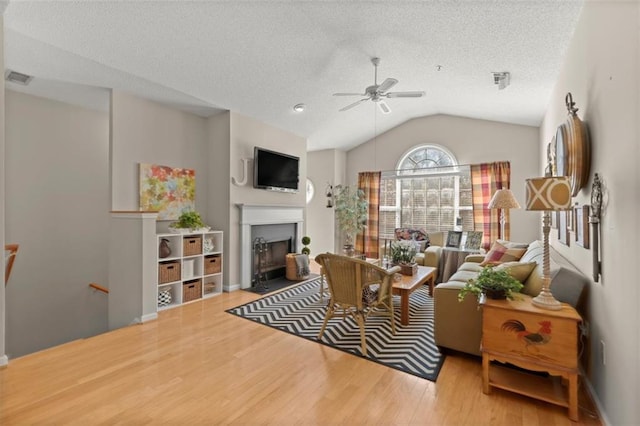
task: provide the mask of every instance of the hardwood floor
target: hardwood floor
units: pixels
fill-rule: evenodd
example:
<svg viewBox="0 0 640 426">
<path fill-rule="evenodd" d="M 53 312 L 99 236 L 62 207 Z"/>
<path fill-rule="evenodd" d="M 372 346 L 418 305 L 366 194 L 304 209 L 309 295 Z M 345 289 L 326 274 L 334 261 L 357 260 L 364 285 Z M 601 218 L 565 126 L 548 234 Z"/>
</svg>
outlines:
<svg viewBox="0 0 640 426">
<path fill-rule="evenodd" d="M 159 320 L 128 327 L 12 360 L 7 368 L 0 370 L 0 424 L 173 424 L 363 424 L 468 425 L 570 425 L 566 409 L 498 390 L 489 396 L 481 393 L 481 358 L 448 355 L 436 383 L 421 379 L 304 339 L 225 313 L 227 309 L 260 297 L 246 291 L 237 291 L 159 313 Z M 600 425 L 600 421 L 591 417 L 581 408 L 579 425 Z"/>
</svg>

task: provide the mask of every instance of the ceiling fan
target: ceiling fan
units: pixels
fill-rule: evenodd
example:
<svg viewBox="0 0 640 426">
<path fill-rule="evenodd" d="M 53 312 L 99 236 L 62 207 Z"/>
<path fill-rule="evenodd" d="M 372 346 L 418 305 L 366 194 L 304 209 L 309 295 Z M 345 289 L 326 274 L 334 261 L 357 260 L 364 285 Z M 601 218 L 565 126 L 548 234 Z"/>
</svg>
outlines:
<svg viewBox="0 0 640 426">
<path fill-rule="evenodd" d="M 380 58 L 375 57 L 371 59 L 371 61 L 375 68 L 374 77 L 374 85 L 369 86 L 365 89 L 365 93 L 334 93 L 333 96 L 365 96 L 365 97 L 340 109 L 339 111 L 345 111 L 355 107 L 365 101 L 370 100 L 376 103 L 382 112 L 386 114 L 390 113 L 392 111 L 383 99 L 384 98 L 416 98 L 425 96 L 425 91 L 419 91 L 393 92 L 388 92 L 388 90 L 398 83 L 398 80 L 393 78 L 387 78 L 380 84 L 377 83 L 377 68 L 380 62 Z"/>
</svg>

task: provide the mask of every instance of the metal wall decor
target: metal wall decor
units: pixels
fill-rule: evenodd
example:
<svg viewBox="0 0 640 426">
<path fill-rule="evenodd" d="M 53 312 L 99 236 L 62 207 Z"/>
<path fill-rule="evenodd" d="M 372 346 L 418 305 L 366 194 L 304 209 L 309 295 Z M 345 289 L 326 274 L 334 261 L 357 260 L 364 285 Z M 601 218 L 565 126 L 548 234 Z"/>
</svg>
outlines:
<svg viewBox="0 0 640 426">
<path fill-rule="evenodd" d="M 598 283 L 601 271 L 601 265 L 599 253 L 599 229 L 602 207 L 602 200 L 603 196 L 602 191 L 602 184 L 598 174 L 596 173 L 593 181 L 591 193 L 591 213 L 589 217 L 589 222 L 591 224 L 593 239 L 593 281 Z"/>
</svg>

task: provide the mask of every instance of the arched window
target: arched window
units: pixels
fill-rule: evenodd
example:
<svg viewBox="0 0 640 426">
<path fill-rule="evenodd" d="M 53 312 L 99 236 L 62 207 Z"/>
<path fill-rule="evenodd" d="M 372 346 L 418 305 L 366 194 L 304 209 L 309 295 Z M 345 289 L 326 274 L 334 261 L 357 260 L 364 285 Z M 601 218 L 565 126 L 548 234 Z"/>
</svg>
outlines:
<svg viewBox="0 0 640 426">
<path fill-rule="evenodd" d="M 452 153 L 445 148 L 437 145 L 424 145 L 413 148 L 404 154 L 398 163 L 397 170 L 406 175 L 410 171 L 413 173 L 423 173 L 424 169 L 445 167 L 457 165 L 457 161 Z"/>
<path fill-rule="evenodd" d="M 380 238 L 393 238 L 395 228 L 406 227 L 434 232 L 452 230 L 473 230 L 473 216 L 470 173 L 468 166 L 459 166 L 455 156 L 444 147 L 432 144 L 425 144 L 413 148 L 402 155 L 397 164 L 397 170 L 383 173 L 381 183 L 379 230 Z"/>
</svg>

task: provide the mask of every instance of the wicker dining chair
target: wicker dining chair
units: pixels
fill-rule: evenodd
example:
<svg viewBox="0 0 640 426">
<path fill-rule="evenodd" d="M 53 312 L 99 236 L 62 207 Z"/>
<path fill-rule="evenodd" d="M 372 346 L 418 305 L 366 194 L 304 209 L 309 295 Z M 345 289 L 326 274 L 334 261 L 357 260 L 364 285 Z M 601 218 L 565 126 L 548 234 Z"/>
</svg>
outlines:
<svg viewBox="0 0 640 426">
<path fill-rule="evenodd" d="M 18 250 L 19 246 L 18 244 L 6 244 L 5 247 L 5 286 L 7 285 Z"/>
<path fill-rule="evenodd" d="M 388 270 L 363 260 L 334 254 L 326 253 L 315 256 L 315 260 L 322 267 L 329 288 L 330 298 L 322 327 L 317 338 L 321 340 L 328 322 L 332 317 L 353 317 L 358 324 L 360 331 L 362 354 L 367 356 L 367 350 L 365 332 L 365 321 L 370 314 L 390 316 L 391 330 L 395 334 L 395 325 L 393 305 L 392 287 L 394 274 L 400 271 L 400 267 L 395 267 Z"/>
</svg>

